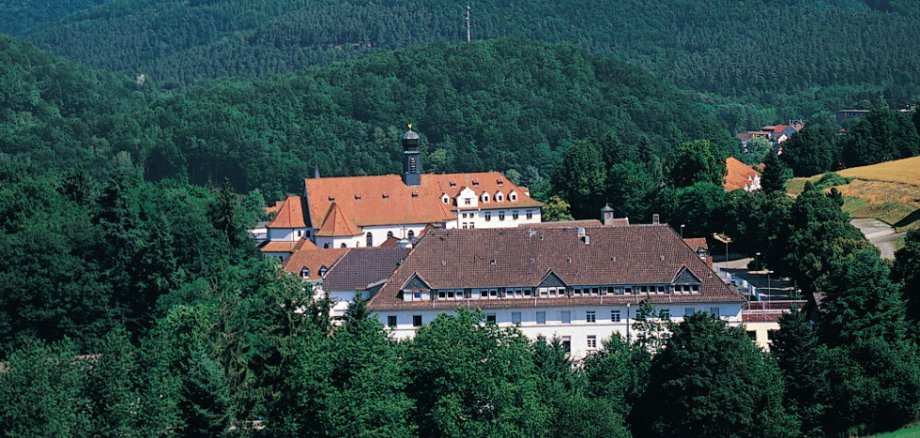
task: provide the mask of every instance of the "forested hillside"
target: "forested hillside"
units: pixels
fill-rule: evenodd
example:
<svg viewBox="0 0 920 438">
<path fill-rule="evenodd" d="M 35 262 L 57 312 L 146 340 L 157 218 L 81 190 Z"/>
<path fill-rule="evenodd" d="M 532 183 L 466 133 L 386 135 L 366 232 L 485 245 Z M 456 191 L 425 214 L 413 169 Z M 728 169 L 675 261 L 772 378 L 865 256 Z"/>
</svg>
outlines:
<svg viewBox="0 0 920 438">
<path fill-rule="evenodd" d="M 840 105 L 879 103 L 899 104 L 916 97 L 920 64 L 920 34 L 914 30 L 920 18 L 920 3 L 909 0 L 781 0 L 718 0 L 686 1 L 611 0 L 594 2 L 537 1 L 525 3 L 481 2 L 473 4 L 472 28 L 474 39 L 519 37 L 531 40 L 569 43 L 641 66 L 682 87 L 716 95 L 706 98 L 721 109 L 723 119 L 732 127 L 752 126 L 776 118 L 816 115 Z M 187 83 L 201 77 L 253 76 L 290 71 L 379 50 L 398 48 L 421 42 L 465 40 L 464 3 L 432 2 L 422 4 L 401 0 L 384 2 L 329 0 L 325 1 L 277 0 L 257 2 L 246 1 L 126 0 L 106 4 L 39 28 L 20 31 L 20 35 L 43 47 L 88 65 L 133 75 L 143 73 L 162 85 Z"/>
<path fill-rule="evenodd" d="M 0 33 L 19 35 L 32 32 L 41 27 L 53 23 L 70 14 L 88 9 L 103 4 L 107 0 L 6 0 L 0 3 Z"/>
<path fill-rule="evenodd" d="M 513 41 L 500 41 L 451 46 L 440 44 L 378 54 L 293 75 L 271 77 L 254 81 L 228 80 L 175 93 L 164 93 L 82 68 L 5 38 L 0 46 L 4 75 L 0 83 L 5 108 L 0 119 L 0 146 L 6 159 L 30 158 L 46 166 L 62 168 L 112 159 L 139 166 L 152 179 L 170 177 L 201 184 L 229 178 L 238 192 L 259 188 L 268 194 L 300 191 L 303 178 L 310 175 L 315 164 L 324 175 L 371 174 L 399 171 L 398 135 L 409 121 L 425 136 L 425 165 L 429 171 L 514 170 L 529 184 L 547 178 L 571 140 L 614 134 L 620 141 L 660 155 L 682 141 L 704 138 L 723 143 L 728 136 L 684 94 L 631 66 L 572 48 Z"/>
</svg>

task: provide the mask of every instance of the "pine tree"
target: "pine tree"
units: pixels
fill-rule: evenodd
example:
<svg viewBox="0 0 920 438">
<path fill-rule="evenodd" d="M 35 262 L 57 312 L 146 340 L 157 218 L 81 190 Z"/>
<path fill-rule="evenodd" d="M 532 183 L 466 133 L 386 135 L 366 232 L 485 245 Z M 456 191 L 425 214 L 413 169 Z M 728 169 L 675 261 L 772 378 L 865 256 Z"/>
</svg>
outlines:
<svg viewBox="0 0 920 438">
<path fill-rule="evenodd" d="M 593 218 L 597 216 L 597 211 L 605 204 L 603 199 L 606 186 L 606 172 L 603 159 L 595 144 L 590 141 L 577 141 L 568 150 L 553 179 L 554 191 L 571 204 L 573 216 L 577 219 Z"/>
<path fill-rule="evenodd" d="M 821 421 L 827 407 L 826 402 L 828 391 L 825 365 L 821 360 L 823 353 L 819 346 L 817 334 L 805 314 L 797 306 L 793 306 L 788 313 L 784 313 L 778 321 L 780 328 L 775 334 L 771 344 L 770 353 L 777 361 L 785 383 L 785 398 L 790 412 L 796 415 L 801 423 L 801 431 L 804 436 L 824 436 Z"/>
<path fill-rule="evenodd" d="M 785 193 L 785 183 L 787 179 L 785 167 L 775 152 L 771 150 L 765 155 L 763 163 L 765 167 L 761 176 L 761 187 L 764 192 L 769 193 Z"/>
</svg>

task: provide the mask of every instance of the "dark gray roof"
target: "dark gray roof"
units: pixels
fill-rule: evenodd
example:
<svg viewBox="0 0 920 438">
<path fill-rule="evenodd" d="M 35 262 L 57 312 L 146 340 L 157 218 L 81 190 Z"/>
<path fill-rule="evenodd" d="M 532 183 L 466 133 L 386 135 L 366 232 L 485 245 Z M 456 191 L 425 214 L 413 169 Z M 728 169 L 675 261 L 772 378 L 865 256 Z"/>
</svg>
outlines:
<svg viewBox="0 0 920 438">
<path fill-rule="evenodd" d="M 383 280 L 389 277 L 409 252 L 410 249 L 373 247 L 367 248 L 353 248 L 334 264 L 323 279 L 325 291 L 354 291 L 366 289 L 369 285 Z"/>
</svg>

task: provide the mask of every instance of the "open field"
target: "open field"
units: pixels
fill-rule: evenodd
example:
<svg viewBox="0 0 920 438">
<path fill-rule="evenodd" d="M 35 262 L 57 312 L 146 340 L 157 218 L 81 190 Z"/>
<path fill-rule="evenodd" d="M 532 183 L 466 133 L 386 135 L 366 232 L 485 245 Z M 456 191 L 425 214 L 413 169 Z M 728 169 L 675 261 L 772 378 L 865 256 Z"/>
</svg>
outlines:
<svg viewBox="0 0 920 438">
<path fill-rule="evenodd" d="M 842 170 L 836 173 L 842 176 L 850 178 L 855 178 L 863 180 L 880 181 L 920 186 L 920 156 L 885 162 L 872 165 L 852 168 Z M 920 198 L 920 193 L 916 195 Z"/>
<path fill-rule="evenodd" d="M 920 424 L 916 424 L 918 425 L 909 426 L 895 431 L 883 433 L 882 434 L 872 435 L 871 438 L 911 438 L 920 436 Z"/>
<path fill-rule="evenodd" d="M 852 179 L 851 183 L 835 186 L 844 197 L 843 210 L 855 218 L 875 218 L 893 226 L 899 232 L 920 228 L 920 157 L 910 158 L 843 170 L 835 173 L 841 176 Z M 822 175 L 817 175 L 806 178 L 795 178 L 787 183 L 787 192 L 794 196 L 802 192 L 806 181 L 818 181 Z"/>
</svg>

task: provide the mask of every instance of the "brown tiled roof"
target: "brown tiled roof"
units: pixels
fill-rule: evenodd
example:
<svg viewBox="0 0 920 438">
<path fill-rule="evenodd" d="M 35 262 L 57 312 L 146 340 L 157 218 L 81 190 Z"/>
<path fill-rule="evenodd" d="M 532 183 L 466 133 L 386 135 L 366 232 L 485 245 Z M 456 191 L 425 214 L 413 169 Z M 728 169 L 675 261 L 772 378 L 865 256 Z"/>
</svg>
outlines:
<svg viewBox="0 0 920 438">
<path fill-rule="evenodd" d="M 399 297 L 400 287 L 414 275 L 419 274 L 434 289 L 498 287 L 536 287 L 550 270 L 569 285 L 652 284 L 669 284 L 684 267 L 702 281 L 701 293 L 691 295 L 650 295 L 651 302 L 709 302 L 720 301 L 743 302 L 743 298 L 723 283 L 697 254 L 682 242 L 679 236 L 665 224 L 585 228 L 591 243 L 579 239 L 575 228 L 537 228 L 529 227 L 498 229 L 448 230 L 433 230 L 418 244 L 370 302 L 371 309 L 413 308 L 502 307 L 529 305 L 542 306 L 630 302 L 638 302 L 646 297 L 638 295 L 616 295 L 550 298 L 440 301 L 404 301 Z"/>
<path fill-rule="evenodd" d="M 708 251 L 708 244 L 705 238 L 700 237 L 698 238 L 686 238 L 682 240 L 692 249 L 690 250 L 697 251 L 700 247 Z"/>
<path fill-rule="evenodd" d="M 399 175 L 360 176 L 356 177 L 312 178 L 305 180 L 310 218 L 323 218 L 329 210 L 330 204 L 335 203 L 348 218 L 358 227 L 380 225 L 438 223 L 456 219 L 456 206 L 442 203 L 442 194 L 453 199 L 463 188 L 468 187 L 479 196 L 486 191 L 491 194 L 489 203 L 480 203 L 480 208 L 514 208 L 537 207 L 542 205 L 528 196 L 524 189 L 515 185 L 499 172 L 484 172 L 465 174 L 422 174 L 420 186 L 407 186 Z M 504 192 L 504 202 L 496 202 L 493 195 L 499 191 Z M 507 196 L 513 190 L 517 192 L 517 201 L 511 202 Z M 323 224 L 313 223 L 314 228 L 318 228 Z"/>
<path fill-rule="evenodd" d="M 382 281 L 389 277 L 409 252 L 409 249 L 372 247 L 352 248 L 328 273 L 324 279 L 324 288 L 328 291 L 354 291 L 366 289 L 370 284 Z"/>
<path fill-rule="evenodd" d="M 519 227 L 544 228 L 566 228 L 589 227 L 598 227 L 603 225 L 598 219 L 590 219 L 588 220 L 577 220 L 563 221 L 545 222 L 530 224 L 519 224 Z"/>
<path fill-rule="evenodd" d="M 305 221 L 303 203 L 303 199 L 299 196 L 289 196 L 278 209 L 275 218 L 265 227 L 270 228 L 306 228 Z"/>
<path fill-rule="evenodd" d="M 397 247 L 397 245 L 400 239 L 397 238 L 393 236 L 388 236 L 386 240 L 379 245 L 379 247 L 384 248 L 393 248 Z"/>
<path fill-rule="evenodd" d="M 321 279 L 319 275 L 320 269 L 324 266 L 328 269 L 332 267 L 340 258 L 349 252 L 349 248 L 322 249 L 318 249 L 314 246 L 311 248 L 303 249 L 292 254 L 285 262 L 283 266 L 285 271 L 300 276 L 302 268 L 308 267 L 310 277 L 304 280 L 316 281 Z"/>
<path fill-rule="evenodd" d="M 350 219 L 334 201 L 330 206 L 321 226 L 316 232 L 316 236 L 324 237 L 341 236 L 354 236 L 362 233 L 359 230 Z"/>
<path fill-rule="evenodd" d="M 724 179 L 723 186 L 727 191 L 742 189 L 748 186 L 754 177 L 759 176 L 759 173 L 751 167 L 745 164 L 733 157 L 726 158 L 726 165 L 727 171 Z"/>
<path fill-rule="evenodd" d="M 267 241 L 260 247 L 260 251 L 264 253 L 267 252 L 294 252 L 303 249 L 317 249 L 316 245 L 308 239 L 303 238 L 293 242 L 279 241 Z"/>
</svg>

